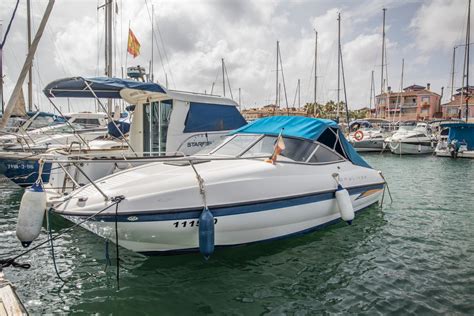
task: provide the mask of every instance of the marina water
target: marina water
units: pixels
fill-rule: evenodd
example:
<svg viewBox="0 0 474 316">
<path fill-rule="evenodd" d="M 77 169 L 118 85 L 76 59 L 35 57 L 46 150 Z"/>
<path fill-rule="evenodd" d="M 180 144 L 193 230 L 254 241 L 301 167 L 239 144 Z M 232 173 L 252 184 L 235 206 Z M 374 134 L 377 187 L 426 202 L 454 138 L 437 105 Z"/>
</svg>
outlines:
<svg viewBox="0 0 474 316">
<path fill-rule="evenodd" d="M 286 240 L 228 249 L 219 249 L 207 262 L 198 254 L 171 256 L 144 257 L 120 248 L 120 291 L 116 286 L 115 261 L 115 246 L 109 245 L 110 262 L 106 258 L 105 241 L 79 227 L 55 242 L 56 259 L 61 275 L 68 282 L 62 283 L 55 275 L 49 247 L 42 248 L 19 261 L 33 264 L 30 270 L 6 268 L 5 275 L 16 285 L 19 294 L 29 312 L 33 314 L 61 312 L 65 313 L 132 314 L 270 314 L 293 313 L 302 314 L 328 313 L 465 314 L 474 314 L 474 195 L 474 160 L 456 160 L 424 156 L 411 157 L 388 154 L 366 154 L 365 158 L 374 168 L 382 170 L 390 186 L 394 201 L 390 206 L 387 193 L 383 209 L 374 206 L 357 215 L 352 226 L 341 223 L 311 234 Z M 23 190 L 5 181 L 0 186 L 0 196 L 2 200 L 0 222 L 0 258 L 12 257 L 23 250 L 15 235 L 17 211 Z M 54 215 L 51 220 L 54 231 L 59 231 L 72 224 Z M 39 238 L 43 240 L 48 236 L 44 230 Z"/>
</svg>

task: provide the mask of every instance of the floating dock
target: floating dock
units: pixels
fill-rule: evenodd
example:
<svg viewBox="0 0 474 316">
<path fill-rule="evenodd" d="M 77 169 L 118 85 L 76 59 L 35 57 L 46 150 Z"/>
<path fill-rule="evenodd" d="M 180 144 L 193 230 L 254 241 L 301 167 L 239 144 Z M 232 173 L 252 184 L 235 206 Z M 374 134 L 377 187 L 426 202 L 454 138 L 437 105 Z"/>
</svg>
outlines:
<svg viewBox="0 0 474 316">
<path fill-rule="evenodd" d="M 2 271 L 0 271 L 0 316 L 24 315 L 28 315 L 26 310 L 15 291 L 13 285 L 7 280 L 6 280 Z"/>
</svg>

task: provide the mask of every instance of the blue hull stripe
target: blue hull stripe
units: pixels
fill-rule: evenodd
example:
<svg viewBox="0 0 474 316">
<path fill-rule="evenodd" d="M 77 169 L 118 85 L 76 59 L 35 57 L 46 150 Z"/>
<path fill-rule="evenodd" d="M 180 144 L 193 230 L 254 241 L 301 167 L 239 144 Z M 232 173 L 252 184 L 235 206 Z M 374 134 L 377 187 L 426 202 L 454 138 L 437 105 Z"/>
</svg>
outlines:
<svg viewBox="0 0 474 316">
<path fill-rule="evenodd" d="M 315 231 L 320 230 L 328 226 L 342 222 L 342 219 L 338 218 L 338 219 L 333 220 L 304 230 L 289 234 L 276 237 L 263 240 L 246 243 L 241 244 L 229 245 L 225 245 L 215 246 L 216 249 L 230 248 L 234 247 L 245 246 L 254 244 L 259 243 L 268 242 L 285 239 L 292 237 L 301 236 Z M 172 250 L 162 251 L 140 252 L 141 254 L 149 256 L 158 255 L 171 255 L 191 253 L 199 252 L 199 248 L 188 248 L 186 249 Z M 358 214 L 366 210 L 378 202 L 376 202 L 356 212 Z"/>
<path fill-rule="evenodd" d="M 246 204 L 226 206 L 209 207 L 215 217 L 234 215 L 259 212 L 290 207 L 334 199 L 335 197 L 335 191 L 330 192 L 319 193 L 302 196 L 285 198 L 271 201 L 256 201 Z M 117 222 L 140 222 L 163 221 L 172 220 L 195 219 L 199 218 L 203 208 L 198 208 L 189 210 L 175 210 L 171 212 L 155 211 L 146 211 L 139 214 L 131 212 L 122 213 L 117 216 Z M 350 195 L 356 195 L 374 189 L 382 189 L 384 184 L 377 184 L 373 185 L 365 186 L 348 189 Z M 116 219 L 114 214 L 97 216 L 93 220 L 108 222 L 115 222 Z M 78 217 L 87 215 L 62 214 L 68 216 L 73 216 Z"/>
</svg>

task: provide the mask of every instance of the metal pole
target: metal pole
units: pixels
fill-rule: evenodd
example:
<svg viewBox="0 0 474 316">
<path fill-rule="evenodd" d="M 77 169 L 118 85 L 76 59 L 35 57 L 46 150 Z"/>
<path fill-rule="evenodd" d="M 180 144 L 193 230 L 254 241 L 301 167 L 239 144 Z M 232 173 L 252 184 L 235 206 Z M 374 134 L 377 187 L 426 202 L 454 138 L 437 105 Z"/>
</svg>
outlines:
<svg viewBox="0 0 474 316">
<path fill-rule="evenodd" d="M 300 99 L 300 88 L 301 90 L 300 85 L 300 79 L 298 79 L 298 108 L 299 108 L 301 104 Z"/>
<path fill-rule="evenodd" d="M 455 58 L 457 46 L 454 46 L 453 51 L 452 65 L 451 80 L 451 92 L 450 99 L 451 101 L 454 93 L 454 83 L 455 65 Z"/>
<path fill-rule="evenodd" d="M 152 11 L 151 22 L 152 26 L 151 43 L 151 68 L 150 66 L 151 81 L 154 82 L 154 42 L 154 6 L 152 3 Z"/>
<path fill-rule="evenodd" d="M 112 68 L 113 37 L 112 32 L 112 18 L 113 4 L 113 0 L 106 0 L 106 8 L 105 6 L 106 14 L 106 34 L 107 32 L 105 48 L 106 56 L 106 77 L 113 77 Z M 108 99 L 107 104 L 107 111 L 110 116 L 112 112 L 112 99 Z"/>
<path fill-rule="evenodd" d="M 385 20 L 386 8 L 383 8 L 383 19 L 382 38 L 382 54 L 381 73 L 381 95 L 384 91 L 384 66 L 385 48 Z"/>
<path fill-rule="evenodd" d="M 470 40 L 470 28 L 471 0 L 469 0 L 468 5 L 468 18 L 467 22 L 466 41 L 466 79 L 467 93 L 465 103 L 466 108 L 465 109 L 466 122 L 468 122 L 469 110 L 470 86 L 469 88 L 469 68 L 470 68 L 469 64 L 470 44 L 469 46 Z"/>
<path fill-rule="evenodd" d="M 49 0 L 48 4 L 33 41 L 22 69 L 20 73 L 19 77 L 15 86 L 11 97 L 6 107 L 2 120 L 0 124 L 0 129 L 4 128 L 18 100 L 21 90 L 23 84 L 27 74 L 29 68 L 32 61 L 38 45 L 41 38 L 47 22 L 51 12 L 54 5 L 55 0 Z"/>
<path fill-rule="evenodd" d="M 372 69 L 371 76 L 371 81 L 370 90 L 369 94 L 370 92 L 369 101 L 369 112 L 371 113 L 373 98 L 372 99 L 373 93 L 374 92 L 372 92 L 374 88 L 374 72 Z"/>
<path fill-rule="evenodd" d="M 31 46 L 31 5 L 30 0 L 27 0 L 27 30 L 28 50 L 29 50 Z M 28 72 L 28 111 L 32 111 L 32 82 L 32 64 L 31 62 Z"/>
<path fill-rule="evenodd" d="M 278 106 L 279 94 L 279 81 L 278 83 L 279 77 L 279 41 L 277 41 L 276 56 L 276 97 L 275 106 Z"/>
<path fill-rule="evenodd" d="M 1 20 L 0 22 L 0 95 L 1 111 L 2 115 L 4 112 L 4 108 L 3 89 L 3 47 L 1 42 L 3 39 L 3 24 Z"/>
<path fill-rule="evenodd" d="M 239 95 L 238 97 L 239 103 L 238 101 L 239 107 L 240 110 L 241 106 L 241 88 L 239 88 L 238 91 Z"/>
<path fill-rule="evenodd" d="M 222 63 L 222 76 L 223 92 L 223 96 L 227 95 L 226 94 L 225 89 L 225 75 L 224 62 L 224 58 L 221 59 Z"/>
<path fill-rule="evenodd" d="M 315 29 L 315 65 L 314 84 L 314 108 L 316 107 L 317 101 L 317 59 L 318 39 L 318 33 Z"/>
<path fill-rule="evenodd" d="M 338 13 L 338 20 L 337 18 L 338 24 L 338 57 L 337 66 L 338 70 L 337 79 L 337 101 L 336 116 L 336 120 L 339 121 L 340 103 L 340 71 L 341 65 L 340 67 L 341 56 L 340 37 L 340 22 L 341 18 L 340 17 L 340 13 Z"/>
<path fill-rule="evenodd" d="M 403 90 L 404 78 L 404 59 L 402 59 L 402 68 L 401 79 L 400 92 L 401 94 Z M 402 106 L 404 103 L 404 97 L 401 97 L 401 103 L 399 107 L 400 107 L 399 118 L 399 122 L 401 119 Z"/>
</svg>

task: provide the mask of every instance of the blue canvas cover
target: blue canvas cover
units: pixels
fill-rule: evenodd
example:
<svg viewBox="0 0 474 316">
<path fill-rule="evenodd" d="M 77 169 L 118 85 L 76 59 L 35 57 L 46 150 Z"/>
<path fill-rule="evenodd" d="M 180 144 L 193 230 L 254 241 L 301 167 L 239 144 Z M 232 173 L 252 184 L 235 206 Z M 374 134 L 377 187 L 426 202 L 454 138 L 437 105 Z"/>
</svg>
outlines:
<svg viewBox="0 0 474 316">
<path fill-rule="evenodd" d="M 474 123 L 450 123 L 446 124 L 441 124 L 441 126 L 449 128 L 448 141 L 449 142 L 456 140 L 459 142 L 466 142 L 468 150 L 474 150 Z"/>
<path fill-rule="evenodd" d="M 94 98 L 94 94 L 90 91 L 85 82 L 89 84 L 98 98 L 121 98 L 120 91 L 125 88 L 153 92 L 166 93 L 166 90 L 157 83 L 147 82 L 143 82 L 127 79 L 103 77 L 88 78 L 76 77 L 71 77 L 57 80 L 50 83 L 42 90 L 47 97 L 61 97 L 84 98 Z"/>
<path fill-rule="evenodd" d="M 190 107 L 185 122 L 184 133 L 200 132 L 233 130 L 242 126 L 247 123 L 243 117 L 235 106 L 228 105 L 201 103 L 191 102 Z"/>
<path fill-rule="evenodd" d="M 317 119 L 305 117 L 293 116 L 273 116 L 256 120 L 232 132 L 231 135 L 241 133 L 275 135 L 275 136 L 279 135 L 281 131 L 284 136 L 304 138 L 312 140 L 316 140 L 327 128 L 331 127 L 338 128 L 337 123 L 331 120 L 325 119 Z"/>
<path fill-rule="evenodd" d="M 328 129 L 332 129 L 337 132 L 344 152 L 339 152 L 354 164 L 364 167 L 371 168 L 369 164 L 358 154 L 344 136 L 337 123 L 333 120 L 312 118 L 295 116 L 273 116 L 256 120 L 230 133 L 232 135 L 240 133 L 273 135 L 276 136 L 281 132 L 283 136 L 295 137 L 318 141 L 321 136 L 326 137 L 329 135 L 335 135 L 331 132 L 330 134 L 325 133 Z"/>
</svg>

